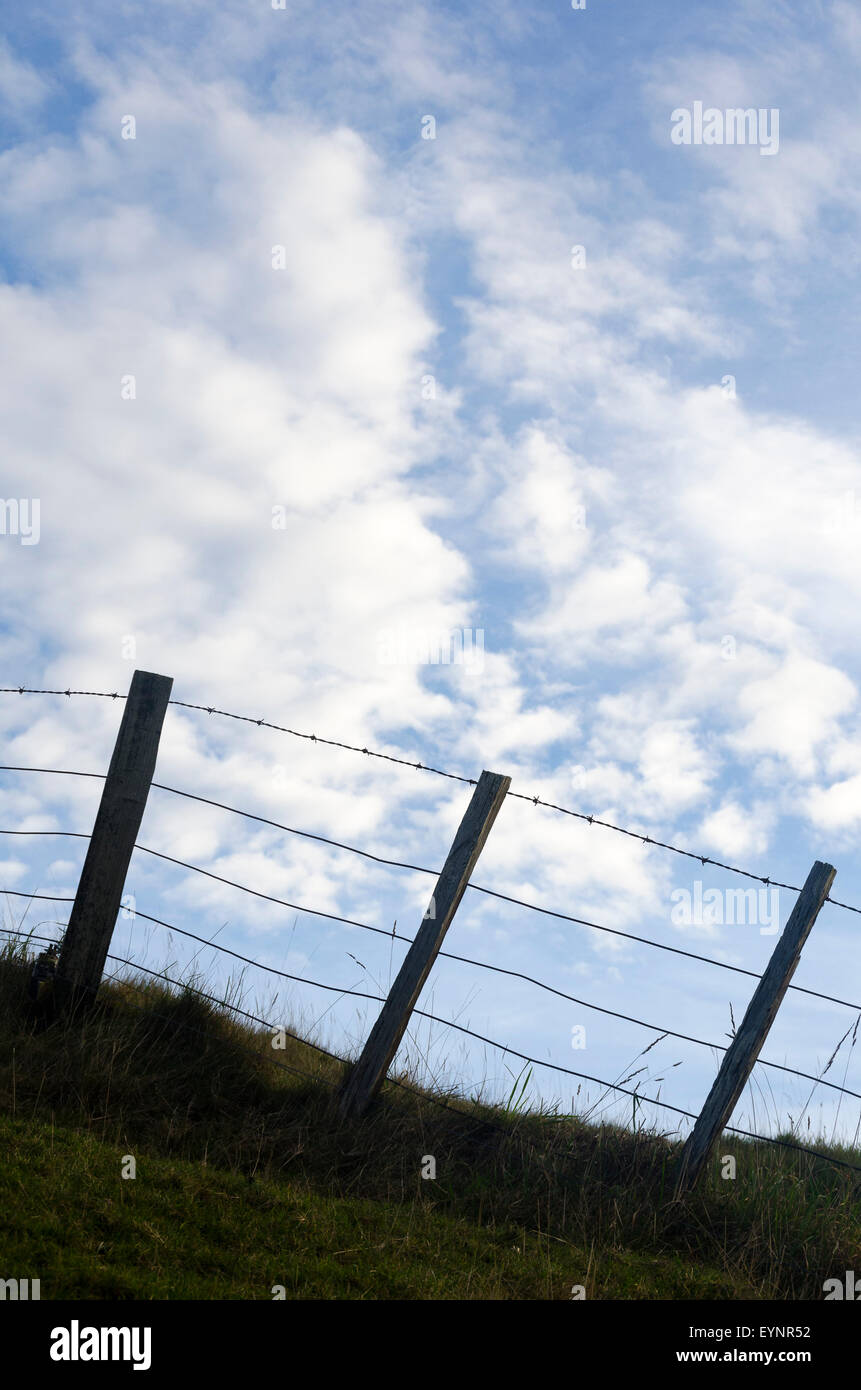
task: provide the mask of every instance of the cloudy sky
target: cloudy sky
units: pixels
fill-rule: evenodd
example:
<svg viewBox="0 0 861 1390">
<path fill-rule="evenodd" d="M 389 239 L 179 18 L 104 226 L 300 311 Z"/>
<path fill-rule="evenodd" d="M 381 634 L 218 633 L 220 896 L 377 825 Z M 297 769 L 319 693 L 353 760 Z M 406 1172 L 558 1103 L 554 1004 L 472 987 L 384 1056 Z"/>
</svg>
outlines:
<svg viewBox="0 0 861 1390">
<path fill-rule="evenodd" d="M 631 0 L 484 7 L 258 0 L 139 5 L 91 0 L 51 13 L 12 12 L 0 50 L 2 397 L 2 686 L 125 692 L 135 667 L 173 676 L 173 696 L 477 778 L 483 768 L 511 776 L 512 788 L 795 886 L 818 857 L 836 865 L 835 898 L 859 905 L 861 477 L 857 412 L 861 17 L 851 3 L 638 4 Z M 697 1111 L 716 1071 L 718 1052 L 669 1037 L 636 1060 L 665 1028 L 725 1046 L 755 983 L 741 975 L 468 891 L 444 945 L 449 951 L 531 975 L 585 1002 L 578 1005 L 512 977 L 440 959 L 420 1005 L 534 1057 L 643 1091 Z M 235 721 L 170 707 L 156 780 L 381 856 L 438 871 L 471 794 L 463 783 Z M 764 896 L 754 920 L 731 921 L 727 891 L 755 883 L 512 797 L 506 800 L 473 881 L 534 904 L 762 972 L 795 895 Z M 139 843 L 292 903 L 413 936 L 435 880 L 153 790 Z M 381 995 L 404 957 L 400 942 L 280 906 L 136 852 L 127 887 L 138 909 L 306 979 Z M 121 707 L 97 698 L 0 695 L 6 765 L 105 771 Z M 743 1128 L 854 1135 L 861 1102 L 759 1066 L 734 1116 Z M 247 970 L 247 1003 L 352 1055 L 376 1016 L 373 1004 Z M 2 829 L 90 831 L 101 788 L 93 779 L 0 773 Z M 415 1019 L 405 1049 L 427 1078 L 506 1095 L 523 1063 L 442 1025 Z M 791 992 L 762 1054 L 818 1075 L 859 1011 Z M 73 896 L 85 846 L 72 838 L 4 835 L 0 848 L 3 889 Z M 857 915 L 826 904 L 794 983 L 861 1003 Z M 113 950 L 179 974 L 198 947 L 141 919 L 120 917 Z M 527 1094 L 612 1117 L 631 1119 L 631 1099 L 536 1067 Z M 66 908 L 9 894 L 5 925 L 63 922 Z M 206 948 L 193 960 L 218 992 L 239 963 Z M 861 1092 L 861 1065 L 847 1038 L 828 1076 Z M 646 1105 L 639 1113 L 671 1132 L 681 1117 Z M 697 897 L 715 888 L 716 920 L 697 920 Z M 646 1029 L 585 1007 L 588 1003 L 647 1021 Z"/>
</svg>

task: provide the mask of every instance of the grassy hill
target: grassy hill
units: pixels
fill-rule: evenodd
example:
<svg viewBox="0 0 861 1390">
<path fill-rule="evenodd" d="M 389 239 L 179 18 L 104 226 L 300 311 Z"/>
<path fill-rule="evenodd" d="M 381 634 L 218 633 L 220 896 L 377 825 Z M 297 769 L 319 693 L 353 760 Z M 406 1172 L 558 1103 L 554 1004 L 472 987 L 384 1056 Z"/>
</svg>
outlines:
<svg viewBox="0 0 861 1390">
<path fill-rule="evenodd" d="M 723 1138 L 719 1152 L 737 1157 L 737 1179 L 722 1181 L 717 1166 L 685 1202 L 672 1202 L 672 1168 L 678 1147 L 654 1135 L 545 1114 L 509 1113 L 446 1096 L 447 1107 L 389 1084 L 369 1116 L 345 1125 L 335 1115 L 331 1099 L 343 1069 L 298 1039 L 273 1052 L 269 1035 L 238 1025 L 228 1013 L 189 991 L 173 991 L 154 981 L 103 985 L 98 1004 L 84 1022 L 35 1030 L 25 1002 L 30 963 L 19 946 L 0 951 L 0 1278 L 40 1278 L 42 1298 L 271 1299 L 279 1285 L 287 1298 L 366 1299 L 570 1299 L 574 1284 L 599 1299 L 822 1298 L 823 1281 L 856 1266 L 861 1242 L 860 1176 L 776 1146 Z M 422 1177 L 426 1155 L 436 1161 L 436 1179 Z M 832 1149 L 834 1155 L 861 1164 L 861 1152 Z M 134 1157 L 137 1176 L 123 1179 L 124 1159 Z"/>
</svg>

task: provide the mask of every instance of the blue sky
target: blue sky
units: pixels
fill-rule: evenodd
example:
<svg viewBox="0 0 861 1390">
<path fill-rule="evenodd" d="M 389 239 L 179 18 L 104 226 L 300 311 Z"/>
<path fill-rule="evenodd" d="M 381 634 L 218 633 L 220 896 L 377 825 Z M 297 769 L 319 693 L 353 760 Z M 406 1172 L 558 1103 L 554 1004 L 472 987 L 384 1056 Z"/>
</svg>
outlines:
<svg viewBox="0 0 861 1390">
<path fill-rule="evenodd" d="M 860 905 L 861 731 L 858 700 L 861 485 L 857 406 L 860 17 L 851 4 L 638 5 L 536 6 L 317 6 L 289 4 L 70 5 L 59 15 L 12 14 L 0 50 L 4 456 L 0 497 L 40 502 L 38 544 L 7 522 L 0 537 L 5 685 L 123 691 L 135 666 L 173 676 L 175 696 L 475 776 L 489 767 L 522 791 L 794 885 L 819 857 L 838 867 L 834 897 Z M 463 785 L 269 731 L 172 708 L 164 731 L 157 780 L 388 857 L 439 869 L 468 799 Z M 543 808 L 508 799 L 474 877 L 503 893 L 761 972 L 777 939 L 759 924 L 674 922 L 674 895 L 747 882 Z M 750 998 L 751 979 L 467 893 L 445 949 L 533 975 L 594 1004 L 722 1044 Z M 433 882 L 154 791 L 140 843 L 290 901 L 413 935 Z M 715 1072 L 716 1053 L 669 1038 L 635 1061 L 656 1035 L 504 977 L 440 959 L 421 1005 L 529 1054 L 612 1081 L 651 1063 L 647 1093 L 696 1112 Z M 128 883 L 138 908 L 299 976 L 384 992 L 404 952 L 378 936 L 285 910 L 137 854 Z M 107 766 L 119 716 L 110 701 L 0 696 L 6 763 L 100 771 Z M 855 1133 L 860 1103 L 798 1081 L 758 1067 L 734 1123 L 767 1131 L 793 1117 L 803 1134 Z M 375 1013 L 355 1001 L 250 972 L 244 983 L 269 1018 L 301 1020 L 339 1052 L 357 1048 Z M 99 788 L 85 779 L 2 774 L 0 808 L 4 828 L 90 830 Z M 857 1012 L 791 993 L 762 1055 L 818 1074 Z M 499 1094 L 521 1064 L 436 1025 L 419 1024 L 408 1047 L 433 1076 Z M 795 983 L 861 1002 L 856 916 L 827 904 L 808 943 Z M 73 895 L 81 859 L 80 841 L 3 837 L 2 887 Z M 695 106 L 779 113 L 779 144 L 674 144 L 672 112 Z M 431 636 L 481 630 L 484 659 L 454 665 L 379 658 L 385 633 Z M 147 966 L 184 965 L 193 949 L 138 920 L 121 920 L 114 940 Z M 529 1096 L 569 1104 L 577 1081 L 535 1069 Z M 828 1076 L 861 1092 L 858 1052 L 845 1043 Z M 228 959 L 204 950 L 195 963 L 223 985 Z M 627 1100 L 600 1112 L 624 1120 Z M 794 898 L 780 892 L 781 926 Z"/>
</svg>

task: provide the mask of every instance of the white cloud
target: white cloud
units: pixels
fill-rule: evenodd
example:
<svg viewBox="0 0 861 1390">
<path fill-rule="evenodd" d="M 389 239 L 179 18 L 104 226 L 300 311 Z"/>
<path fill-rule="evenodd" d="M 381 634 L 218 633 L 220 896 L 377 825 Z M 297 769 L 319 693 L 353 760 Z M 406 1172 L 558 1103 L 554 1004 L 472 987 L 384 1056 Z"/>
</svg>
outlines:
<svg viewBox="0 0 861 1390">
<path fill-rule="evenodd" d="M 783 759 L 799 774 L 810 777 L 815 772 L 817 753 L 821 744 L 836 731 L 838 719 L 855 707 L 857 691 L 852 681 L 840 671 L 823 663 L 793 653 L 765 679 L 753 681 L 739 693 L 739 709 L 746 723 L 730 740 L 741 752 L 773 754 Z"/>
<path fill-rule="evenodd" d="M 850 829 L 861 822 L 861 772 L 853 776 L 834 783 L 829 787 L 812 789 L 807 798 L 805 809 L 810 819 L 826 830 Z"/>
<path fill-rule="evenodd" d="M 707 754 L 698 744 L 693 726 L 679 721 L 656 721 L 650 728 L 644 740 L 638 761 L 639 769 L 647 790 L 654 795 L 662 806 L 678 811 L 701 800 L 707 790 L 710 779 L 713 774 Z"/>
<path fill-rule="evenodd" d="M 769 831 L 773 818 L 767 805 L 760 804 L 751 810 L 747 810 L 736 802 L 727 801 L 705 818 L 697 833 L 703 844 L 720 854 L 739 858 L 763 854 L 769 846 Z"/>
<path fill-rule="evenodd" d="M 587 498 L 599 482 L 597 473 L 538 428 L 534 427 L 525 432 L 520 448 L 506 456 L 503 462 L 504 475 L 485 523 L 491 535 L 507 537 L 515 560 L 549 574 L 578 569 L 589 549 Z"/>
<path fill-rule="evenodd" d="M 572 657 L 596 651 L 599 643 L 615 656 L 625 659 L 643 655 L 654 640 L 655 634 L 685 613 L 683 597 L 673 581 L 653 580 L 648 564 L 641 556 L 627 552 L 608 564 L 595 563 L 573 581 L 557 588 L 543 614 L 527 623 L 519 622 L 518 627 L 523 636 L 533 640 L 539 636 L 548 644 L 563 644 Z"/>
</svg>

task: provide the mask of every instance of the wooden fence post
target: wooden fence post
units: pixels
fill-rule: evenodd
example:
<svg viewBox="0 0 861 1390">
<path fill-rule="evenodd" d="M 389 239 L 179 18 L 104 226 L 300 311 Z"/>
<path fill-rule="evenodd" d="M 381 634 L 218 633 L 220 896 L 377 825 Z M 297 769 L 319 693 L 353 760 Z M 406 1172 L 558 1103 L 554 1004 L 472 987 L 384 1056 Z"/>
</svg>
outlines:
<svg viewBox="0 0 861 1390">
<path fill-rule="evenodd" d="M 358 1061 L 342 1087 L 339 1099 L 340 1118 L 362 1114 L 380 1088 L 408 1024 L 411 1014 L 449 928 L 473 870 L 510 786 L 510 777 L 483 771 L 450 849 L 422 924 L 409 950 Z"/>
<path fill-rule="evenodd" d="M 131 856 L 142 819 L 155 766 L 162 726 L 172 688 L 173 678 L 137 670 L 133 676 L 83 868 L 56 969 L 56 987 L 59 1003 L 68 1007 L 93 1000 L 99 986 L 121 901 Z"/>
<path fill-rule="evenodd" d="M 835 877 L 835 869 L 826 863 L 816 860 L 803 886 L 787 923 L 733 1040 L 725 1055 L 707 1100 L 682 1151 L 674 1194 L 677 1198 L 694 1186 L 714 1144 L 730 1117 L 762 1047 L 795 971 L 804 945 Z"/>
</svg>

